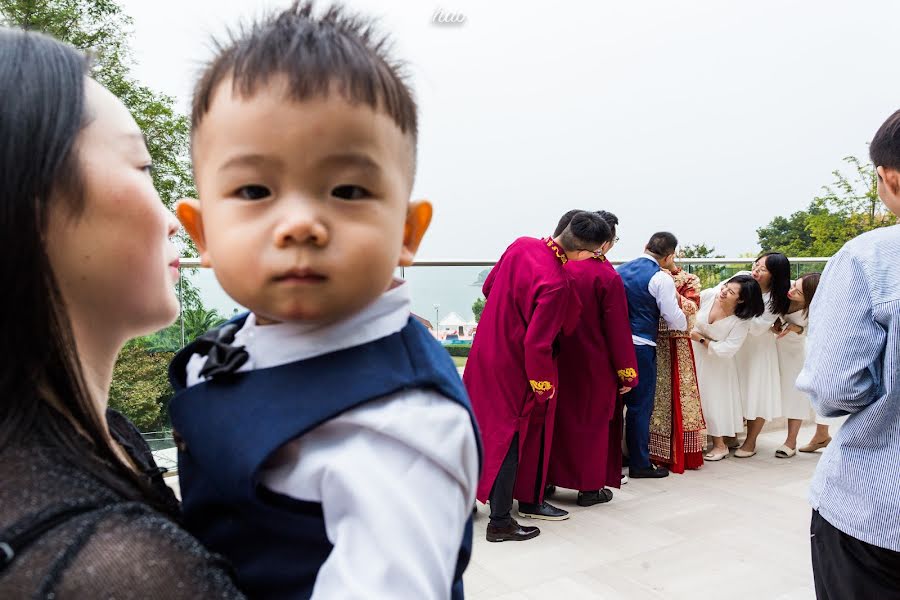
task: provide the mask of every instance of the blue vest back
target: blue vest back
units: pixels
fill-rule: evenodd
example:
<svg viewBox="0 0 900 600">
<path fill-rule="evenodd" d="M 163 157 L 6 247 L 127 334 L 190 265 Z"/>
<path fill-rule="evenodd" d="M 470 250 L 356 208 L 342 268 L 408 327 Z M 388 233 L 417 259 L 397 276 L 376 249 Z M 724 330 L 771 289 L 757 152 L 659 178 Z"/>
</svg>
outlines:
<svg viewBox="0 0 900 600">
<path fill-rule="evenodd" d="M 617 270 L 621 277 L 626 291 L 630 325 L 633 335 L 655 342 L 658 337 L 660 314 L 656 299 L 649 293 L 648 286 L 651 278 L 661 270 L 656 261 L 643 258 L 639 258 L 620 265 Z"/>
<path fill-rule="evenodd" d="M 450 356 L 419 323 L 412 318 L 400 332 L 363 345 L 271 368 L 230 374 L 185 389 L 185 367 L 195 348 L 190 344 L 177 355 L 170 368 L 170 378 L 177 393 L 169 408 L 179 444 L 179 470 L 185 526 L 210 549 L 228 557 L 236 569 L 238 585 L 252 598 L 309 599 L 318 571 L 333 549 L 326 535 L 322 504 L 297 500 L 270 491 L 258 484 L 259 471 L 269 456 L 283 445 L 344 412 L 399 391 L 416 388 L 432 389 L 465 408 L 471 417 L 481 458 L 481 442 L 468 397 Z M 462 576 L 471 556 L 473 519 L 469 518 L 460 545 L 452 591 L 453 600 L 464 598 Z"/>
</svg>

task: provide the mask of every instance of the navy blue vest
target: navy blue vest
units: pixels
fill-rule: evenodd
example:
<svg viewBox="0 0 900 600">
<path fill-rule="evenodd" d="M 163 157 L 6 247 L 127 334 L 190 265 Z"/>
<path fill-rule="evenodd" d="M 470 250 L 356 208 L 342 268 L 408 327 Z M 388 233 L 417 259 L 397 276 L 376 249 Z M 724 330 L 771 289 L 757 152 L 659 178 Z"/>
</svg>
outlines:
<svg viewBox="0 0 900 600">
<path fill-rule="evenodd" d="M 660 314 L 656 298 L 651 295 L 648 289 L 649 282 L 653 276 L 661 270 L 658 264 L 655 260 L 642 257 L 620 265 L 617 270 L 621 277 L 626 291 L 629 318 L 632 334 L 655 343 L 658 337 Z"/>
<path fill-rule="evenodd" d="M 181 350 L 170 367 L 170 378 L 177 393 L 169 407 L 179 446 L 179 470 L 185 526 L 213 551 L 226 555 L 236 567 L 238 585 L 252 598 L 309 599 L 319 569 L 333 549 L 326 535 L 322 506 L 277 494 L 259 485 L 257 476 L 266 459 L 281 446 L 350 409 L 399 391 L 416 388 L 432 389 L 465 408 L 470 414 L 481 454 L 480 437 L 466 392 L 450 356 L 419 323 L 412 319 L 397 333 L 363 345 L 272 368 L 223 375 L 185 389 L 185 367 L 194 350 L 193 344 Z M 463 599 L 462 575 L 472 552 L 472 521 L 470 516 L 462 537 L 452 589 L 452 599 Z M 398 588 L 396 597 L 404 597 L 404 590 Z"/>
</svg>

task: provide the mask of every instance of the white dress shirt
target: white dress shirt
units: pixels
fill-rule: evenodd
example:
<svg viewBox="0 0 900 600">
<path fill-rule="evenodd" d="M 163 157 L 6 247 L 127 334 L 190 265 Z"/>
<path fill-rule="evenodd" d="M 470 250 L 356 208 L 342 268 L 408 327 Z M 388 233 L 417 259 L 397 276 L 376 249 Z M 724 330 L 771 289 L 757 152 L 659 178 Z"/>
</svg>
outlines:
<svg viewBox="0 0 900 600">
<path fill-rule="evenodd" d="M 679 331 L 687 330 L 687 320 L 678 303 L 677 293 L 672 276 L 666 272 L 661 270 L 652 276 L 648 284 L 648 291 L 655 299 L 660 312 L 661 318 L 665 320 L 669 329 Z M 633 344 L 638 345 L 645 345 L 656 346 L 656 343 L 639 336 L 633 335 Z M 655 258 L 645 254 L 641 257 L 658 264 Z"/>
<path fill-rule="evenodd" d="M 465 409 L 432 390 L 410 389 L 352 409 L 283 446 L 261 472 L 261 483 L 271 490 L 300 500 L 322 503 L 327 538 L 335 546 L 317 576 L 312 598 L 389 598 L 448 599 L 465 523 L 471 514 L 479 474 L 477 447 L 470 418 Z M 401 284 L 349 319 L 326 327 L 304 323 L 284 323 L 260 326 L 251 312 L 233 344 L 246 346 L 250 358 L 238 371 L 268 368 L 367 343 L 394 334 L 406 325 L 411 312 L 408 284 Z M 188 386 L 204 380 L 198 375 L 207 357 L 194 354 L 187 365 Z"/>
</svg>

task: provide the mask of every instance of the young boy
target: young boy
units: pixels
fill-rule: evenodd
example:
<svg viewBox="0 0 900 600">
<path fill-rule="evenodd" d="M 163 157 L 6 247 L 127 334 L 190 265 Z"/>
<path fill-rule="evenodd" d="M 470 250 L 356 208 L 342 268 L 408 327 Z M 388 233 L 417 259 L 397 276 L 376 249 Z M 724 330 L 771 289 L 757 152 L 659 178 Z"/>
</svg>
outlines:
<svg viewBox="0 0 900 600">
<path fill-rule="evenodd" d="M 174 360 L 169 374 L 178 393 L 170 408 L 179 446 L 179 466 L 186 525 L 205 545 L 232 560 L 242 589 L 253 598 L 449 598 L 462 598 L 462 577 L 471 549 L 471 510 L 479 473 L 478 435 L 467 397 L 450 357 L 410 314 L 409 286 L 392 280 L 397 264 L 409 265 L 432 216 L 428 202 L 410 202 L 416 155 L 416 106 L 408 88 L 366 22 L 333 8 L 316 17 L 309 5 L 295 6 L 257 25 L 222 49 L 205 71 L 194 93 L 192 149 L 199 200 L 182 200 L 176 212 L 225 291 L 251 312 L 189 344 Z"/>
</svg>

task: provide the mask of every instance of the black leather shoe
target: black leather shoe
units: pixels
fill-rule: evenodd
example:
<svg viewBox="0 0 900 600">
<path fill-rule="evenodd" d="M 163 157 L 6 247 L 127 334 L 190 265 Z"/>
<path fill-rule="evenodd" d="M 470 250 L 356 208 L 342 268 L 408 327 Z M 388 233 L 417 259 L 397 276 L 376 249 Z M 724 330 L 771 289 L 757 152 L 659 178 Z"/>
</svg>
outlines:
<svg viewBox="0 0 900 600">
<path fill-rule="evenodd" d="M 548 484 L 545 488 L 544 493 L 545 498 L 551 498 L 556 492 L 556 486 L 552 484 Z"/>
<path fill-rule="evenodd" d="M 518 507 L 518 514 L 523 517 L 537 519 L 556 521 L 564 520 L 569 518 L 569 513 L 546 502 L 539 504 L 535 504 L 519 502 Z"/>
<path fill-rule="evenodd" d="M 584 507 L 591 506 L 611 501 L 613 497 L 613 491 L 607 488 L 600 489 L 602 490 L 586 491 L 579 491 L 577 499 L 577 504 Z"/>
<path fill-rule="evenodd" d="M 531 539 L 538 536 L 540 532 L 539 528 L 530 526 L 520 526 L 515 520 L 511 520 L 510 525 L 503 527 L 497 527 L 488 523 L 486 534 L 487 542 L 519 541 L 523 541 Z"/>
<path fill-rule="evenodd" d="M 669 476 L 669 470 L 665 467 L 655 467 L 651 465 L 650 467 L 642 468 L 629 468 L 629 479 L 652 478 L 663 478 Z"/>
</svg>

